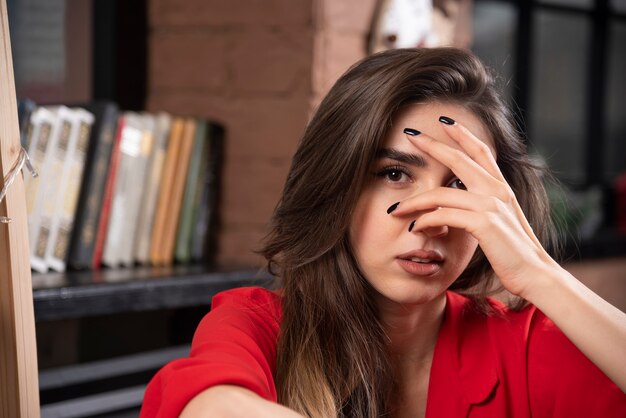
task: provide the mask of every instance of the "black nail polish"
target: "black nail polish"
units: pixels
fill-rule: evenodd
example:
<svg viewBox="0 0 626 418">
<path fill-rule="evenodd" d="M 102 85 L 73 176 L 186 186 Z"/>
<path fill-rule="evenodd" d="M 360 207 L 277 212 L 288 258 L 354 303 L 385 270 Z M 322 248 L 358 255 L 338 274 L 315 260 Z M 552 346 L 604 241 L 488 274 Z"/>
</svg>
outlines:
<svg viewBox="0 0 626 418">
<path fill-rule="evenodd" d="M 439 121 L 442 123 L 449 125 L 454 125 L 455 123 L 456 122 L 452 119 L 448 117 L 444 116 L 440 116 Z"/>
<path fill-rule="evenodd" d="M 387 213 L 390 214 L 395 210 L 396 210 L 400 203 L 401 202 L 396 202 L 387 209 Z"/>
<path fill-rule="evenodd" d="M 404 133 L 408 135 L 415 136 L 422 134 L 421 133 L 420 131 L 410 128 L 405 128 L 403 131 Z"/>
<path fill-rule="evenodd" d="M 410 225 L 408 230 L 410 233 L 413 229 L 415 225 L 416 220 L 413 220 Z"/>
</svg>

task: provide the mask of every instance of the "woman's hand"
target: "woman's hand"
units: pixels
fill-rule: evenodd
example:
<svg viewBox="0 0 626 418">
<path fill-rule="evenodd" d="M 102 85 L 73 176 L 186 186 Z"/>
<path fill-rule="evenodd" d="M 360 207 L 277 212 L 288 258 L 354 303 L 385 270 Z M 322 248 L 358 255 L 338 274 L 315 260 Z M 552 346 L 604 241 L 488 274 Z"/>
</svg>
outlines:
<svg viewBox="0 0 626 418">
<path fill-rule="evenodd" d="M 463 229 L 475 237 L 504 287 L 512 293 L 526 299 L 543 311 L 580 350 L 626 393 L 626 357 L 623 352 L 626 345 L 626 314 L 602 299 L 556 263 L 546 252 L 534 234 L 520 207 L 512 190 L 504 178 L 489 147 L 460 124 L 444 125 L 445 132 L 461 147 L 456 149 L 425 135 L 406 136 L 419 150 L 445 165 L 465 184 L 467 190 L 440 188 L 425 192 L 403 201 L 391 215 L 400 216 L 419 213 L 413 230 L 444 226 Z"/>
<path fill-rule="evenodd" d="M 251 417 L 268 418 L 304 418 L 299 414 L 281 405 L 262 398 L 251 391 L 241 387 L 230 385 L 218 385 L 210 388 L 202 392 L 193 398 L 186 406 L 181 413 L 180 418 L 247 418 Z"/>
<path fill-rule="evenodd" d="M 452 125 L 443 124 L 445 132 L 459 145 L 460 149 L 454 148 L 423 134 L 407 137 L 418 149 L 448 167 L 464 184 L 467 190 L 454 189 L 442 187 L 421 193 L 402 202 L 394 212 L 393 216 L 404 216 L 414 213 L 418 214 L 413 230 L 445 226 L 466 230 L 474 236 L 506 289 L 516 295 L 529 299 L 534 282 L 540 278 L 546 269 L 560 269 L 543 248 L 526 219 L 513 191 L 504 178 L 489 147 L 457 122 Z"/>
</svg>

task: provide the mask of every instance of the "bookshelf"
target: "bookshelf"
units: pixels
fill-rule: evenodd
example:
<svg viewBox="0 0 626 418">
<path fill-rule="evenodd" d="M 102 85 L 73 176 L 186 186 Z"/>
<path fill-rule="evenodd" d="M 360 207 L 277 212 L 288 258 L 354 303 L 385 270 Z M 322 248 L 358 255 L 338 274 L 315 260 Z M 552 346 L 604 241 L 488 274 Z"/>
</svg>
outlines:
<svg viewBox="0 0 626 418">
<path fill-rule="evenodd" d="M 206 305 L 216 293 L 237 287 L 254 285 L 266 287 L 270 285 L 271 279 L 269 275 L 254 270 L 238 269 L 216 271 L 199 265 L 159 268 L 150 267 L 63 273 L 51 273 L 36 275 L 33 280 L 35 288 L 33 292 L 35 318 L 37 322 L 82 318 L 92 316 L 101 316 L 129 312 L 139 312 L 190 307 Z"/>
</svg>

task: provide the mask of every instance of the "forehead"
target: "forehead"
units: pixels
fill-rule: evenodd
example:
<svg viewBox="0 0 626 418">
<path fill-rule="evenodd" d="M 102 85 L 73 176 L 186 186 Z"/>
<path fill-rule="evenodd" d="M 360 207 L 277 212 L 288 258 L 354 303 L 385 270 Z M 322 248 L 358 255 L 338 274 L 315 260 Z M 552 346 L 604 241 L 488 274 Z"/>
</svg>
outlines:
<svg viewBox="0 0 626 418">
<path fill-rule="evenodd" d="M 404 128 L 411 128 L 419 130 L 420 132 L 443 142 L 455 148 L 460 149 L 460 146 L 451 138 L 447 134 L 444 130 L 442 123 L 438 121 L 440 116 L 446 116 L 451 118 L 463 125 L 475 136 L 480 140 L 486 143 L 495 155 L 495 148 L 493 138 L 488 130 L 478 117 L 464 106 L 451 103 L 432 102 L 428 103 L 414 104 L 405 108 L 396 115 L 393 121 L 393 125 L 383 147 L 395 147 L 398 145 L 405 145 L 408 143 L 403 132 Z"/>
</svg>

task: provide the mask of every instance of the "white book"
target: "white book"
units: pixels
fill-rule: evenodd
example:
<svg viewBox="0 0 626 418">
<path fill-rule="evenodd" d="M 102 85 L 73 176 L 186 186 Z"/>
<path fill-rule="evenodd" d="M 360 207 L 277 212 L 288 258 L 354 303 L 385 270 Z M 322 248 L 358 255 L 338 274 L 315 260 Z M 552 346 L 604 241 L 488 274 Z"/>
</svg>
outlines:
<svg viewBox="0 0 626 418">
<path fill-rule="evenodd" d="M 133 241 L 133 238 L 125 228 L 129 225 L 126 221 L 131 218 L 134 183 L 138 180 L 134 177 L 136 160 L 140 158 L 144 138 L 143 125 L 137 114 L 132 112 L 125 112 L 122 117 L 125 121 L 121 134 L 120 143 L 120 159 L 112 198 L 108 225 L 102 260 L 103 264 L 112 267 L 118 267 L 122 264 L 124 241 Z M 131 220 L 135 222 L 136 218 Z"/>
<path fill-rule="evenodd" d="M 139 152 L 132 167 L 132 177 L 133 181 L 130 185 L 130 195 L 128 200 L 127 215 L 124 221 L 125 225 L 124 230 L 127 235 L 127 239 L 122 242 L 119 249 L 120 253 L 120 261 L 123 266 L 133 266 L 135 262 L 135 254 L 134 250 L 137 239 L 138 227 L 140 220 L 140 212 L 146 188 L 148 162 L 153 150 L 154 136 L 154 117 L 143 114 L 134 114 L 133 117 L 137 119 L 137 125 L 141 128 L 142 134 L 142 138 Z"/>
<path fill-rule="evenodd" d="M 150 261 L 150 247 L 153 227 L 161 181 L 161 174 L 167 150 L 167 145 L 171 121 L 171 117 L 168 113 L 161 112 L 154 117 L 154 144 L 152 153 L 148 162 L 145 185 L 145 190 L 138 220 L 138 226 L 135 244 L 135 257 L 138 263 L 147 265 Z"/>
<path fill-rule="evenodd" d="M 75 108 L 70 110 L 72 114 L 72 123 L 67 152 L 58 190 L 59 194 L 53 216 L 45 259 L 50 269 L 61 272 L 65 271 L 67 253 L 72 230 L 76 207 L 81 186 L 86 154 L 89 143 L 91 128 L 94 122 L 94 115 L 83 109 Z"/>
<path fill-rule="evenodd" d="M 38 168 L 39 174 L 39 182 L 33 204 L 32 215 L 29 221 L 29 233 L 32 269 L 38 272 L 45 273 L 49 269 L 45 258 L 52 225 L 52 220 L 57 200 L 60 194 L 63 169 L 69 145 L 72 120 L 72 113 L 69 108 L 62 106 L 46 109 L 51 112 L 56 114 L 57 118 L 51 129 L 45 154 Z M 41 135 L 35 140 L 42 141 Z M 40 142 L 42 149 L 44 144 Z"/>
<path fill-rule="evenodd" d="M 45 157 L 50 141 L 50 137 L 57 120 L 57 115 L 45 108 L 39 107 L 33 113 L 30 120 L 31 130 L 29 137 L 27 150 L 31 163 L 36 171 L 40 174 L 44 163 Z M 26 193 L 27 211 L 29 223 L 34 222 L 34 218 L 39 216 L 34 205 L 38 193 L 41 180 L 41 176 L 36 177 L 30 176 L 24 176 L 25 189 Z M 30 243 L 33 241 L 34 234 L 31 228 L 29 232 Z"/>
</svg>

